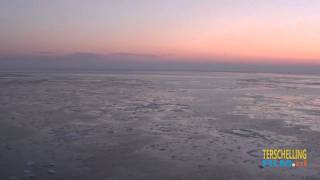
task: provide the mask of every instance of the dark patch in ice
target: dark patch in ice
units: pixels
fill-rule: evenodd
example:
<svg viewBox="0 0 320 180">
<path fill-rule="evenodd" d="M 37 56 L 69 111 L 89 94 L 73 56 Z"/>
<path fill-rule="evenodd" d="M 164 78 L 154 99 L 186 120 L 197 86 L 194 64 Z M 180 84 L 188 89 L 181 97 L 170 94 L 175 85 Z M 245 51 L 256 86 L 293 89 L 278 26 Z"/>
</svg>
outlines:
<svg viewBox="0 0 320 180">
<path fill-rule="evenodd" d="M 306 85 L 320 85 L 320 82 L 311 82 L 309 83 L 303 83 Z"/>
<path fill-rule="evenodd" d="M 160 105 L 155 103 L 150 103 L 146 105 L 140 105 L 135 108 L 135 110 L 139 111 L 140 110 L 146 111 L 145 110 L 145 109 L 154 110 L 156 110 L 160 108 Z"/>
<path fill-rule="evenodd" d="M 297 111 L 303 112 L 309 115 L 320 116 L 320 110 L 310 109 L 294 109 Z"/>
<path fill-rule="evenodd" d="M 4 83 L 7 85 L 20 85 L 18 86 L 27 85 L 29 86 L 34 85 L 41 84 L 49 81 L 46 79 L 22 79 L 24 80 L 20 79 L 13 79 L 15 80 L 11 80 Z"/>
<path fill-rule="evenodd" d="M 253 157 L 262 157 L 261 154 L 261 150 L 259 149 L 253 149 L 255 150 L 251 150 L 246 153 Z"/>
<path fill-rule="evenodd" d="M 262 134 L 253 130 L 249 129 L 226 129 L 228 130 L 223 130 L 222 132 L 230 134 L 235 135 L 242 137 L 253 138 L 260 138 L 266 140 L 268 140 L 268 138 L 267 138 Z"/>
</svg>

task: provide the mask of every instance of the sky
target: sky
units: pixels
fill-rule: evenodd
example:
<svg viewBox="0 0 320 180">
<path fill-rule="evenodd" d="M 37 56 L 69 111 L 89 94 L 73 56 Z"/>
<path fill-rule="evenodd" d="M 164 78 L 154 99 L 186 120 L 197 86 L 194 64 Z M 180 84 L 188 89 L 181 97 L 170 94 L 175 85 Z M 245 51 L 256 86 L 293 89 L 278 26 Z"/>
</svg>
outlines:
<svg viewBox="0 0 320 180">
<path fill-rule="evenodd" d="M 152 59 L 156 61 L 179 60 L 185 62 L 209 62 L 220 63 L 289 64 L 320 65 L 320 0 L 314 0 L 67 0 L 30 0 L 26 1 L 16 0 L 0 0 L 0 56 L 4 57 L 21 56 L 65 56 L 69 54 L 82 54 L 111 55 L 131 57 L 158 57 Z"/>
</svg>

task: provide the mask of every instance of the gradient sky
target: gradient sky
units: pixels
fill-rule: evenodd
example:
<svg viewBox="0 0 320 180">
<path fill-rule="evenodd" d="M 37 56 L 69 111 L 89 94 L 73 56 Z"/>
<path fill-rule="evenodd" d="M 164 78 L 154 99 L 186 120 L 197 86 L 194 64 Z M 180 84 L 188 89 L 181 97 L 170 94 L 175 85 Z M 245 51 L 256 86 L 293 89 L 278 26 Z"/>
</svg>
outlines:
<svg viewBox="0 0 320 180">
<path fill-rule="evenodd" d="M 102 54 L 119 53 L 150 54 L 167 57 L 167 56 L 184 59 L 232 61 L 299 63 L 312 64 L 320 64 L 320 0 L 314 0 L 103 0 L 30 0 L 26 1 L 16 0 L 1 0 L 0 5 L 0 54 L 5 55 L 48 53 L 46 54 L 64 54 L 80 52 L 86 52 Z"/>
</svg>

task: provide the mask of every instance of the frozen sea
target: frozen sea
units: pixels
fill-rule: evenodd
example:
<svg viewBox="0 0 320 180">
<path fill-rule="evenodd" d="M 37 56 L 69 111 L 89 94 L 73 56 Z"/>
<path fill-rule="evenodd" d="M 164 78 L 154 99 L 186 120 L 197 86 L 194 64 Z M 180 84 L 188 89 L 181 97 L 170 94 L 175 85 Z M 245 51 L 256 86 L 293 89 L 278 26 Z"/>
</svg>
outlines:
<svg viewBox="0 0 320 180">
<path fill-rule="evenodd" d="M 72 73 L 16 72 L 0 72 L 0 179 L 82 180 L 209 180 L 216 179 L 249 180 L 296 179 L 313 180 L 320 179 L 320 76 L 301 75 L 245 73 L 201 72 L 137 72 L 76 72 Z M 261 168 L 262 148 L 308 148 L 308 168 Z"/>
</svg>

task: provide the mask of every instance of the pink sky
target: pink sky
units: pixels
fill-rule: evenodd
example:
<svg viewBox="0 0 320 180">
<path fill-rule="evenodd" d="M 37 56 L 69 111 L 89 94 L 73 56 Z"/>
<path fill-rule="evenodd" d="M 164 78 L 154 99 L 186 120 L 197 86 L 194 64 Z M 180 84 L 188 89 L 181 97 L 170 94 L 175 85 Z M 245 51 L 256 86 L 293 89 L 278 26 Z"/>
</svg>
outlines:
<svg viewBox="0 0 320 180">
<path fill-rule="evenodd" d="M 164 55 L 187 60 L 193 59 L 204 60 L 217 59 L 225 61 L 267 63 L 291 63 L 320 64 L 320 10 L 320 2 L 315 0 L 306 1 L 294 0 L 275 0 L 265 1 L 259 0 L 219 1 L 199 0 L 201 1 L 175 0 L 171 1 L 167 0 L 115 1 L 49 1 L 0 1 L 1 30 L 0 35 L 0 54 L 28 54 L 46 52 L 57 54 L 65 54 L 79 52 L 87 52 L 103 54 L 122 52 Z"/>
</svg>

